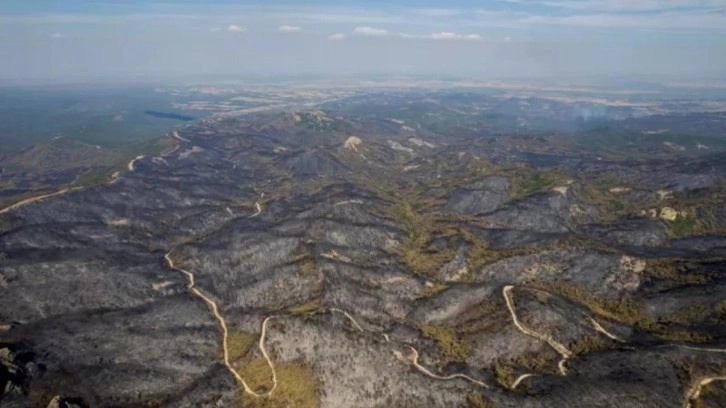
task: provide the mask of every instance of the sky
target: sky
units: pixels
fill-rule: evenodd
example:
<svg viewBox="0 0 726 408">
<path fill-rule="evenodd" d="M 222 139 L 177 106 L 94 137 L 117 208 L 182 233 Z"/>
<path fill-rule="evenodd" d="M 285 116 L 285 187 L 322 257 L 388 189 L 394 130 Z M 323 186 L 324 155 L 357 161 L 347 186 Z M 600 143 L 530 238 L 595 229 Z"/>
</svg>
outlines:
<svg viewBox="0 0 726 408">
<path fill-rule="evenodd" d="M 192 77 L 235 78 L 249 76 L 312 76 L 416 75 L 475 78 L 561 78 L 578 77 L 722 79 L 726 76 L 726 0 L 354 0 L 273 1 L 191 0 L 1 0 L 0 5 L 0 81 L 26 80 L 149 79 L 180 79 Z"/>
</svg>

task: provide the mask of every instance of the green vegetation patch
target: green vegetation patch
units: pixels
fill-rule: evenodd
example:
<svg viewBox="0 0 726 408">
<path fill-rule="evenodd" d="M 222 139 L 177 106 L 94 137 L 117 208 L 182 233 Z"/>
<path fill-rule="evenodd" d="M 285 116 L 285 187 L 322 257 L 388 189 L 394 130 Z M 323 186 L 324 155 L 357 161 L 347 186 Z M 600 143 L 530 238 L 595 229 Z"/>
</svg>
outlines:
<svg viewBox="0 0 726 408">
<path fill-rule="evenodd" d="M 695 217 L 691 214 L 679 214 L 674 221 L 667 221 L 669 235 L 676 238 L 688 236 L 693 235 L 695 230 L 697 226 L 697 221 Z"/>
<path fill-rule="evenodd" d="M 517 172 L 514 177 L 511 178 L 511 192 L 514 197 L 522 197 L 530 195 L 545 188 L 552 186 L 559 178 L 554 172 L 529 169 L 524 169 Z"/>
<path fill-rule="evenodd" d="M 89 171 L 79 174 L 73 182 L 72 184 L 75 188 L 75 186 L 86 186 L 104 183 L 108 181 L 111 177 L 113 173 L 120 170 L 120 166 L 115 166 L 113 167 L 107 167 Z"/>
</svg>

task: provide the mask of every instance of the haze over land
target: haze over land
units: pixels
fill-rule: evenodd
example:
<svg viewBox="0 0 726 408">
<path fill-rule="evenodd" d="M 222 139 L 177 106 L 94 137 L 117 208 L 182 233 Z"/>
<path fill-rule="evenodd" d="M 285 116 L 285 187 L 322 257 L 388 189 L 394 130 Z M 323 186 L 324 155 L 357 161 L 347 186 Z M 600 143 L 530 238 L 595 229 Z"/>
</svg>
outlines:
<svg viewBox="0 0 726 408">
<path fill-rule="evenodd" d="M 36 1 L 4 0 L 0 17 L 0 54 L 13 56 L 0 63 L 0 80 L 40 79 L 53 81 L 131 78 L 139 80 L 197 77 L 238 77 L 242 75 L 340 75 L 381 73 L 472 76 L 479 78 L 506 77 L 555 77 L 562 78 L 602 76 L 622 81 L 635 78 L 676 77 L 683 79 L 718 79 L 726 70 L 726 15 L 720 0 L 670 1 L 569 0 L 411 1 L 407 0 L 338 2 L 323 0 L 309 2 L 283 1 L 239 1 L 217 0 L 202 3 L 182 0 L 105 2 L 40 0 Z"/>
</svg>

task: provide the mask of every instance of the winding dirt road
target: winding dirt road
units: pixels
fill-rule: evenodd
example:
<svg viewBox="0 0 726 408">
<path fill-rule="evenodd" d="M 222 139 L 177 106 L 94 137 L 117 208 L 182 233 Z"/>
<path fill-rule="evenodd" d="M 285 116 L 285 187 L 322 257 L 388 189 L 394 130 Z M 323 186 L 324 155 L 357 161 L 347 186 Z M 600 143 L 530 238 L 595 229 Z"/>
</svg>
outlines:
<svg viewBox="0 0 726 408">
<path fill-rule="evenodd" d="M 175 267 L 173 261 L 170 257 L 170 253 L 166 253 L 164 257 L 169 267 L 185 275 L 188 281 L 187 288 L 196 296 L 202 299 L 210 308 L 218 322 L 223 334 L 222 348 L 223 350 L 223 363 L 243 387 L 245 392 L 255 397 L 266 397 L 272 394 L 277 387 L 278 383 L 277 376 L 273 363 L 264 346 L 265 337 L 268 323 L 273 317 L 268 317 L 263 321 L 260 338 L 258 346 L 269 366 L 272 373 L 273 381 L 273 385 L 271 389 L 264 393 L 257 393 L 249 387 L 245 381 L 232 366 L 229 358 L 228 339 L 228 328 L 225 320 L 219 312 L 218 306 L 215 302 L 198 290 L 195 286 L 195 278 L 192 273 L 181 268 Z"/>
<path fill-rule="evenodd" d="M 264 193 L 265 192 L 261 193 L 260 198 L 258 201 L 256 201 L 254 205 L 255 209 L 256 212 L 249 217 L 249 218 L 253 218 L 259 216 L 262 212 L 262 208 L 259 200 L 262 200 L 264 197 Z"/>
<path fill-rule="evenodd" d="M 687 391 L 686 395 L 686 399 L 683 405 L 684 408 L 691 408 L 694 401 L 698 400 L 702 391 L 704 386 L 716 381 L 726 381 L 726 376 L 715 376 L 713 377 L 707 377 L 702 379 L 695 384 Z"/>
<path fill-rule="evenodd" d="M 571 357 L 572 353 L 569 349 L 549 336 L 541 334 L 522 325 L 516 314 L 514 303 L 511 292 L 514 287 L 513 285 L 508 285 L 503 288 L 502 292 L 514 324 L 522 333 L 526 335 L 547 343 L 563 357 L 558 364 L 558 368 L 562 376 L 566 375 L 566 369 L 564 365 L 567 359 Z"/>
<path fill-rule="evenodd" d="M 82 189 L 86 187 L 74 187 L 72 188 L 65 188 L 52 193 L 47 194 L 33 197 L 25 199 L 14 204 L 1 210 L 0 209 L 0 214 L 2 214 L 23 206 L 34 202 L 43 200 L 52 197 L 61 195 L 73 191 Z"/>
<path fill-rule="evenodd" d="M 353 317 L 347 312 L 346 311 L 335 308 L 328 308 L 328 310 L 332 312 L 336 312 L 342 314 L 350 320 L 357 329 L 357 330 L 362 332 L 364 331 L 363 329 Z"/>
<path fill-rule="evenodd" d="M 589 319 L 595 330 L 600 333 L 605 335 L 607 337 L 618 342 L 624 343 L 627 342 L 623 339 L 611 333 L 602 327 L 594 318 Z"/>
<path fill-rule="evenodd" d="M 510 389 L 514 390 L 524 379 L 534 376 L 536 374 L 528 373 L 527 374 L 523 374 L 518 377 L 512 384 L 510 387 Z"/>
<path fill-rule="evenodd" d="M 171 136 L 177 140 L 185 142 L 190 143 L 190 140 L 187 139 L 180 136 L 178 132 L 176 130 L 172 132 Z"/>
<path fill-rule="evenodd" d="M 413 352 L 412 356 L 411 361 L 415 368 L 416 368 L 425 375 L 432 378 L 440 380 L 451 380 L 455 379 L 460 378 L 478 385 L 485 388 L 491 388 L 487 384 L 463 374 L 454 374 L 446 376 L 441 376 L 433 373 L 423 366 L 418 362 L 419 358 L 419 354 L 416 349 L 410 346 L 406 346 Z"/>
<path fill-rule="evenodd" d="M 128 164 L 127 167 L 129 171 L 134 171 L 135 169 L 134 164 L 135 166 L 135 162 L 144 158 L 145 157 L 144 155 L 140 155 L 131 160 Z"/>
</svg>

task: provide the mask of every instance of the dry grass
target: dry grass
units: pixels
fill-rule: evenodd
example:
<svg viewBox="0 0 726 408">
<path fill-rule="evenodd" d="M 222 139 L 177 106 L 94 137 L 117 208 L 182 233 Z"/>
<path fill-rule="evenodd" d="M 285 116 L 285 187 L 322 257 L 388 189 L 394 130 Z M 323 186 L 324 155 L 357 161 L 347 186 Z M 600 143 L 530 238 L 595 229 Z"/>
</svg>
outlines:
<svg viewBox="0 0 726 408">
<path fill-rule="evenodd" d="M 467 402 L 469 407 L 474 408 L 496 408 L 497 406 L 483 396 L 478 394 L 470 393 L 467 396 Z"/>
<path fill-rule="evenodd" d="M 402 224 L 406 232 L 406 241 L 402 246 L 400 255 L 412 271 L 420 276 L 434 277 L 443 265 L 456 257 L 456 251 L 452 249 L 434 252 L 425 250 L 424 248 L 431 238 L 432 233 L 441 229 L 437 224 L 435 219 L 431 215 L 417 213 L 411 204 L 405 201 L 391 207 L 388 212 L 398 223 Z"/>
<path fill-rule="evenodd" d="M 321 299 L 315 299 L 308 302 L 290 307 L 287 311 L 292 314 L 301 315 L 308 314 L 317 310 L 321 307 Z"/>
<path fill-rule="evenodd" d="M 251 333 L 235 331 L 229 331 L 227 339 L 227 343 L 230 361 L 235 361 L 245 356 L 255 343 L 257 336 Z"/>
<path fill-rule="evenodd" d="M 267 362 L 264 358 L 258 358 L 246 363 L 236 370 L 238 373 L 252 390 L 258 393 L 263 393 L 269 391 L 273 385 L 273 381 L 272 372 Z"/>
<path fill-rule="evenodd" d="M 243 394 L 241 398 L 241 406 L 261 408 L 279 408 L 284 407 L 307 408 L 315 408 L 319 406 L 318 389 L 319 383 L 311 369 L 303 365 L 295 364 L 275 365 L 278 382 L 277 387 L 269 397 L 256 398 Z M 252 389 L 258 392 L 269 390 L 273 385 L 271 372 L 267 363 L 264 359 L 260 358 L 253 361 L 238 371 Z"/>
<path fill-rule="evenodd" d="M 644 307 L 629 298 L 605 299 L 597 298 L 587 290 L 574 284 L 559 283 L 553 284 L 546 283 L 531 286 L 554 293 L 574 301 L 585 306 L 597 314 L 649 332 L 658 337 L 666 340 L 696 342 L 704 342 L 709 340 L 709 336 L 704 334 L 681 330 L 675 330 L 668 327 L 665 321 L 660 321 L 646 311 Z"/>
<path fill-rule="evenodd" d="M 437 345 L 446 358 L 453 361 L 465 361 L 469 354 L 470 348 L 470 344 L 459 337 L 454 329 L 446 326 L 434 325 L 425 325 L 421 327 L 422 335 L 435 341 Z"/>
<path fill-rule="evenodd" d="M 425 298 L 430 297 L 439 293 L 448 287 L 448 285 L 441 283 L 434 283 L 430 285 L 426 285 L 422 290 L 420 290 L 416 297 L 417 299 L 421 299 Z"/>
<path fill-rule="evenodd" d="M 307 276 L 315 276 L 317 273 L 317 266 L 314 260 L 310 259 L 305 259 L 299 264 L 298 271 L 300 275 Z"/>
<path fill-rule="evenodd" d="M 498 363 L 494 367 L 494 372 L 496 381 L 503 387 L 509 389 L 515 380 L 513 367 Z"/>
<path fill-rule="evenodd" d="M 610 343 L 602 336 L 598 334 L 590 334 L 582 336 L 578 339 L 572 344 L 569 347 L 573 354 L 574 355 L 581 355 L 607 349 Z"/>
</svg>

